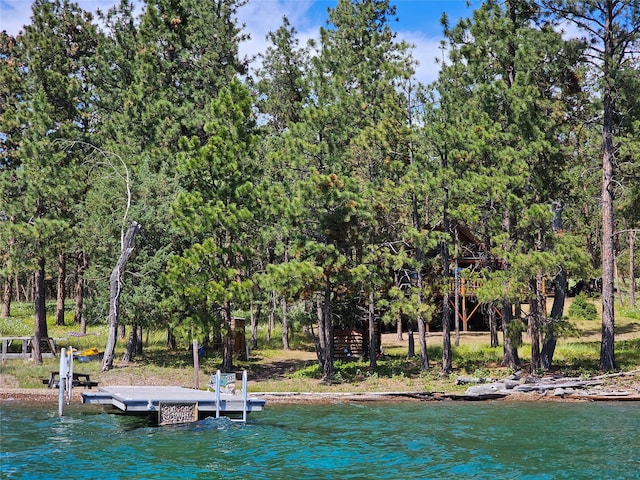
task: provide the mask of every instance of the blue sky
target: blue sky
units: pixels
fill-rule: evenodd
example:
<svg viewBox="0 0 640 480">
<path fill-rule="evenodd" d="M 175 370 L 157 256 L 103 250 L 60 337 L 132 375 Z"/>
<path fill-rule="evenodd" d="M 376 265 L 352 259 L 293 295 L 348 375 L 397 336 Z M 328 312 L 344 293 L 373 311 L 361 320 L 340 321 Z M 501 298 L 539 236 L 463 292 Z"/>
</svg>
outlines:
<svg viewBox="0 0 640 480">
<path fill-rule="evenodd" d="M 453 25 L 459 17 L 472 15 L 472 7 L 467 7 L 467 0 L 392 0 L 392 4 L 396 5 L 399 22 L 392 25 L 399 37 L 416 46 L 412 53 L 419 63 L 417 79 L 425 83 L 435 80 L 438 69 L 434 59 L 439 56 L 438 46 L 442 36 L 442 30 L 439 22 L 442 12 L 447 12 Z M 337 4 L 337 0 L 251 0 L 239 13 L 239 20 L 246 24 L 246 31 L 251 34 L 251 40 L 242 46 L 242 54 L 252 55 L 264 50 L 266 33 L 276 30 L 280 26 L 283 15 L 287 15 L 292 25 L 297 29 L 301 42 L 317 36 L 320 27 L 327 19 L 326 9 Z M 0 0 L 0 29 L 15 35 L 26 24 L 30 22 L 32 0 Z M 118 0 L 75 0 L 85 10 L 94 11 L 98 8 L 106 10 Z M 471 3 L 477 7 L 480 1 L 476 0 Z"/>
</svg>

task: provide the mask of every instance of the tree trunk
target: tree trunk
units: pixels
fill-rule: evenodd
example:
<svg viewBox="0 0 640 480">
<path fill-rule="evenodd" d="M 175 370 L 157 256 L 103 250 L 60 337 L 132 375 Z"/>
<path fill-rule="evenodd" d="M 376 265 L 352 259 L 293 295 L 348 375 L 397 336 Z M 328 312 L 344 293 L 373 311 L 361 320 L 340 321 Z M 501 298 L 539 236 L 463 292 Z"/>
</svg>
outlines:
<svg viewBox="0 0 640 480">
<path fill-rule="evenodd" d="M 496 312 L 494 304 L 491 301 L 488 305 L 488 315 L 490 334 L 490 347 L 495 348 L 499 346 L 497 326 Z"/>
<path fill-rule="evenodd" d="M 65 281 L 66 273 L 66 258 L 64 253 L 60 251 L 58 258 L 58 271 L 57 292 L 56 325 L 59 326 L 63 326 L 64 324 L 65 303 L 66 291 Z"/>
<path fill-rule="evenodd" d="M 134 249 L 136 236 L 141 227 L 137 222 L 131 222 L 123 240 L 120 257 L 110 276 L 109 319 L 109 330 L 107 343 L 105 349 L 101 371 L 107 371 L 112 368 L 115 355 L 119 315 L 121 286 L 121 278 L 127 262 Z"/>
<path fill-rule="evenodd" d="M 449 265 L 449 252 L 447 244 L 444 240 L 441 244 L 441 249 L 443 265 L 443 290 L 442 329 L 443 341 L 442 364 L 442 373 L 450 373 L 452 369 L 451 332 L 451 311 L 449 285 L 450 272 Z M 445 231 L 445 236 L 449 231 L 449 223 L 447 215 L 445 214 L 443 223 Z"/>
<path fill-rule="evenodd" d="M 624 285 L 624 280 L 620 274 L 618 267 L 617 256 L 614 260 L 614 274 L 615 282 L 614 284 L 615 292 L 617 292 L 618 298 L 618 302 L 620 306 L 623 306 L 624 302 L 622 291 L 622 285 Z"/>
<path fill-rule="evenodd" d="M 517 349 L 521 342 L 514 338 L 514 333 L 511 324 L 513 320 L 513 305 L 508 299 L 504 298 L 501 303 L 502 317 L 503 343 L 503 356 L 502 365 L 507 366 L 513 370 L 517 370 L 519 366 L 520 362 Z M 511 218 L 507 209 L 503 211 L 501 223 L 503 231 L 508 233 L 511 237 Z M 502 270 L 508 270 L 509 267 L 506 261 L 502 263 Z M 508 243 L 504 243 L 503 247 L 507 252 L 511 249 Z"/>
<path fill-rule="evenodd" d="M 126 337 L 126 326 L 122 323 L 121 322 L 118 324 L 117 333 L 117 338 L 120 340 L 124 340 Z"/>
<path fill-rule="evenodd" d="M 629 233 L 629 281 L 629 300 L 630 308 L 633 309 L 635 308 L 635 294 L 637 286 L 636 282 L 635 271 L 635 243 L 636 231 L 632 229 Z"/>
<path fill-rule="evenodd" d="M 454 313 L 453 311 L 454 319 L 454 324 L 455 332 L 454 343 L 456 347 L 459 346 L 460 340 L 460 286 L 460 275 L 459 271 L 458 260 L 456 259 L 455 269 L 454 274 Z M 457 228 L 456 230 L 456 237 L 457 235 Z"/>
<path fill-rule="evenodd" d="M 251 326 L 251 349 L 256 350 L 258 347 L 258 321 L 260 314 L 261 308 L 259 304 L 257 308 L 257 313 L 254 309 L 254 305 L 252 303 L 251 308 L 250 316 Z"/>
<path fill-rule="evenodd" d="M 449 303 L 448 293 L 443 300 L 443 316 L 442 320 L 443 338 L 442 368 L 442 373 L 450 373 L 452 370 L 452 361 L 451 338 L 450 332 L 451 328 L 451 307 Z"/>
<path fill-rule="evenodd" d="M 75 290 L 74 295 L 75 299 L 74 324 L 80 324 L 80 332 L 85 335 L 86 331 L 86 319 L 84 307 L 85 281 L 84 274 L 88 266 L 88 255 L 83 251 L 78 254 L 77 260 L 75 284 Z"/>
<path fill-rule="evenodd" d="M 543 323 L 544 311 L 543 307 L 544 297 L 542 290 L 542 274 L 540 271 L 531 282 L 532 295 L 530 299 L 529 325 L 528 326 L 531 344 L 531 363 L 530 370 L 533 375 L 538 369 L 541 368 L 540 347 L 540 328 Z"/>
<path fill-rule="evenodd" d="M 377 339 L 375 331 L 375 310 L 374 295 L 373 291 L 369 293 L 368 325 L 369 347 L 369 362 L 372 369 L 377 369 L 377 352 L 378 350 Z"/>
<path fill-rule="evenodd" d="M 138 325 L 136 326 L 137 332 L 137 341 L 134 352 L 137 355 L 142 355 L 143 351 L 143 330 L 142 325 Z M 147 346 L 148 344 L 148 334 L 147 336 Z"/>
<path fill-rule="evenodd" d="M 223 326 L 224 333 L 223 340 L 223 363 L 222 367 L 225 372 L 231 372 L 233 369 L 233 354 L 234 340 L 232 326 L 232 311 L 230 301 L 225 300 L 222 308 Z"/>
<path fill-rule="evenodd" d="M 429 359 L 426 338 L 426 330 L 427 332 L 426 322 L 423 314 L 420 308 L 420 312 L 417 317 L 418 331 L 418 339 L 420 350 L 420 367 L 423 372 L 429 369 Z M 418 270 L 418 300 L 421 304 L 424 302 L 422 289 L 423 285 L 422 272 Z"/>
<path fill-rule="evenodd" d="M 290 350 L 289 339 L 288 316 L 286 299 L 283 295 L 281 298 L 282 324 L 282 336 L 283 350 L 286 351 Z"/>
<path fill-rule="evenodd" d="M 511 338 L 511 334 L 509 326 L 513 320 L 512 305 L 510 302 L 505 299 L 501 308 L 502 312 L 503 347 L 503 356 L 502 365 L 510 368 L 514 371 L 518 369 L 520 362 L 517 349 L 513 338 Z"/>
<path fill-rule="evenodd" d="M 397 315 L 396 324 L 397 340 L 399 341 L 403 341 L 402 320 L 402 315 L 400 310 L 399 309 Z M 396 270 L 394 273 L 394 282 L 396 286 L 396 287 L 400 288 L 400 283 L 398 271 Z"/>
<path fill-rule="evenodd" d="M 130 362 L 133 359 L 135 350 L 136 350 L 136 345 L 138 342 L 136 325 L 133 325 L 130 331 L 129 337 L 126 349 L 122 359 L 123 362 L 126 363 Z"/>
<path fill-rule="evenodd" d="M 603 140 L 601 208 L 602 214 L 602 247 L 601 251 L 602 273 L 602 332 L 600 356 L 600 368 L 603 372 L 615 369 L 614 342 L 614 326 L 615 322 L 614 305 L 614 265 L 615 257 L 614 234 L 614 180 L 613 169 L 615 153 L 613 125 L 614 127 L 613 81 L 612 74 L 615 68 L 613 64 L 615 34 L 612 30 L 613 14 L 613 2 L 605 1 L 605 7 L 603 68 L 605 85 L 603 95 Z"/>
<path fill-rule="evenodd" d="M 560 266 L 560 270 L 556 276 L 554 287 L 554 300 L 551 312 L 551 317 L 545 324 L 544 335 L 544 339 L 541 356 L 541 365 L 544 370 L 550 370 L 557 342 L 557 337 L 554 329 L 556 322 L 562 319 L 565 301 L 568 289 L 567 272 Z"/>
<path fill-rule="evenodd" d="M 318 304 L 318 358 L 322 372 L 324 381 L 332 379 L 334 375 L 333 350 L 333 327 L 331 317 L 331 294 L 332 290 L 331 286 L 327 281 L 323 297 Z"/>
<path fill-rule="evenodd" d="M 13 277 L 10 275 L 6 277 L 4 287 L 3 296 L 2 311 L 0 314 L 0 318 L 9 318 L 11 314 L 12 289 Z"/>
<path fill-rule="evenodd" d="M 48 338 L 48 333 L 46 319 L 46 302 L 45 263 L 44 257 L 38 260 L 38 267 L 34 276 L 34 294 L 35 316 L 34 336 L 32 345 L 33 349 L 33 358 L 36 365 L 42 364 L 42 355 L 40 345 L 41 338 Z"/>
<path fill-rule="evenodd" d="M 326 348 L 324 344 L 325 339 L 324 334 L 323 306 L 323 305 L 319 296 L 316 301 L 316 315 L 318 327 L 318 335 L 315 340 L 316 352 L 318 360 L 318 364 L 321 372 L 325 371 L 324 370 L 324 357 L 323 352 Z"/>
<path fill-rule="evenodd" d="M 276 292 L 272 290 L 271 295 L 271 303 L 272 303 L 268 318 L 267 335 L 266 341 L 269 346 L 271 343 L 271 337 L 272 331 L 274 327 L 275 321 L 275 313 L 277 309 L 277 305 Z"/>
<path fill-rule="evenodd" d="M 170 325 L 167 328 L 167 336 L 166 345 L 169 350 L 175 350 L 177 347 L 176 339 L 172 329 Z"/>
<path fill-rule="evenodd" d="M 414 335 L 412 330 L 410 329 L 408 333 L 408 351 L 407 358 L 412 359 L 415 355 L 415 350 Z"/>
</svg>

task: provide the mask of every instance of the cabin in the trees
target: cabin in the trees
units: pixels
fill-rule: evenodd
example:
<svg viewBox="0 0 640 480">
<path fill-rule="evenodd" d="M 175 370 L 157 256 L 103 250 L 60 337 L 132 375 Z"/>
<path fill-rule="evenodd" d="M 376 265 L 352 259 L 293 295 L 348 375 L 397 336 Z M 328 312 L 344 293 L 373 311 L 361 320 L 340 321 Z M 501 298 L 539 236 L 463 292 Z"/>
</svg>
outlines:
<svg viewBox="0 0 640 480">
<path fill-rule="evenodd" d="M 484 243 L 477 238 L 467 226 L 457 223 L 451 223 L 450 232 L 456 245 L 457 255 L 451 255 L 450 274 L 448 289 L 449 294 L 445 295 L 441 292 L 435 294 L 434 299 L 440 310 L 445 299 L 449 302 L 454 316 L 451 321 L 455 322 L 456 315 L 459 321 L 461 331 L 482 331 L 488 329 L 489 308 L 493 308 L 499 318 L 501 313 L 491 306 L 483 304 L 478 300 L 477 291 L 481 284 L 481 279 L 473 279 L 473 273 L 477 273 L 484 269 L 496 270 L 502 268 L 502 260 L 489 254 Z M 442 275 L 442 271 L 434 270 L 429 273 L 431 281 Z M 435 315 L 435 321 L 430 325 L 441 328 L 441 316 Z M 441 229 L 441 225 L 437 225 L 435 229 Z"/>
<path fill-rule="evenodd" d="M 457 255 L 451 255 L 450 274 L 448 288 L 449 294 L 446 299 L 450 304 L 453 314 L 451 327 L 454 328 L 456 314 L 459 321 L 460 331 L 488 331 L 490 313 L 495 313 L 495 318 L 499 319 L 501 314 L 495 307 L 483 304 L 477 299 L 477 292 L 481 280 L 470 280 L 472 273 L 487 269 L 495 270 L 502 268 L 502 261 L 488 253 L 484 243 L 474 236 L 470 229 L 461 224 L 451 224 L 450 232 L 455 243 Z M 342 326 L 334 328 L 334 358 L 345 360 L 356 358 L 367 359 L 369 352 L 368 323 L 361 319 L 356 319 L 351 326 Z M 446 296 L 437 290 L 429 301 L 439 309 L 429 323 L 429 329 L 442 329 L 442 306 Z M 424 282 L 441 283 L 442 277 L 442 265 L 435 264 L 433 268 L 424 273 Z M 394 280 L 402 286 L 415 285 L 417 278 L 416 272 L 406 269 Z M 378 322 L 376 334 L 380 353 L 380 333 L 385 327 Z M 416 329 L 415 325 L 405 324 L 403 330 Z M 430 253 L 435 257 L 440 253 L 438 249 Z M 440 223 L 433 228 L 442 231 Z"/>
</svg>

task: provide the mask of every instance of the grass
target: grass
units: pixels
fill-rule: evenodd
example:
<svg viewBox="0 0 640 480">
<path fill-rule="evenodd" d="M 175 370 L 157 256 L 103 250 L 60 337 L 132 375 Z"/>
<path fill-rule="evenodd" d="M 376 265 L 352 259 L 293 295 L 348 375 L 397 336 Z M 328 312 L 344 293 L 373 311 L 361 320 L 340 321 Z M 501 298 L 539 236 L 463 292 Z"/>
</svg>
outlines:
<svg viewBox="0 0 640 480">
<path fill-rule="evenodd" d="M 367 362 L 335 362 L 335 381 L 325 383 L 321 380 L 313 343 L 298 333 L 291 350 L 283 351 L 279 329 L 273 332 L 270 346 L 266 341 L 266 327 L 260 327 L 259 348 L 251 351 L 249 360 L 235 360 L 235 368 L 248 370 L 251 391 L 295 392 L 308 391 L 328 392 L 363 391 L 461 391 L 467 387 L 454 385 L 458 374 L 487 378 L 502 378 L 510 373 L 508 369 L 501 367 L 502 347 L 492 348 L 488 345 L 488 334 L 483 332 L 463 332 L 459 346 L 453 346 L 453 375 L 441 375 L 439 367 L 442 352 L 440 332 L 431 332 L 427 340 L 431 370 L 421 371 L 418 357 L 407 358 L 407 337 L 400 343 L 394 334 L 385 334 L 383 340 L 384 354 L 374 371 Z M 101 362 L 77 363 L 76 370 L 90 375 L 103 384 L 147 384 L 192 386 L 194 382 L 193 356 L 186 341 L 180 349 L 171 351 L 166 348 L 165 330 L 150 330 L 145 340 L 144 353 L 127 365 L 116 362 L 115 368 L 107 372 L 100 372 Z M 575 328 L 573 336 L 559 339 L 554 358 L 554 373 L 570 376 L 588 376 L 598 373 L 600 320 L 571 319 Z M 626 308 L 616 313 L 616 359 L 620 370 L 640 369 L 640 316 L 637 311 Z M 58 359 L 44 359 L 42 365 L 34 365 L 31 360 L 3 360 L 0 364 L 0 387 L 43 388 L 42 379 L 48 378 L 50 371 L 58 370 Z M 47 305 L 49 336 L 56 338 L 57 346 L 82 350 L 93 347 L 104 349 L 108 332 L 105 324 L 87 326 L 87 336 L 73 336 L 79 327 L 71 324 L 72 312 L 68 312 L 65 326 L 55 326 L 52 306 Z M 0 320 L 0 336 L 31 336 L 33 328 L 33 307 L 27 304 L 13 303 L 12 317 Z M 199 385 L 205 385 L 222 362 L 219 353 L 209 352 L 200 360 Z M 530 356 L 530 345 L 525 342 L 518 353 L 525 363 Z M 118 340 L 116 358 L 120 358 L 126 346 L 126 340 Z"/>
</svg>

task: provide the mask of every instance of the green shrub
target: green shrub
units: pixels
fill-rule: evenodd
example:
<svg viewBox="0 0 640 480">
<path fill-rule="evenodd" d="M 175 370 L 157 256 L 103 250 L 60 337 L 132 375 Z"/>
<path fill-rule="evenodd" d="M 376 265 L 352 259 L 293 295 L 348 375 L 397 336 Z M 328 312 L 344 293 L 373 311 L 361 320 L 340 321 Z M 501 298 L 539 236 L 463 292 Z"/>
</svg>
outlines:
<svg viewBox="0 0 640 480">
<path fill-rule="evenodd" d="M 568 310 L 569 315 L 571 318 L 583 320 L 595 320 L 597 317 L 597 313 L 596 308 L 594 304 L 588 301 L 585 295 L 581 293 L 575 297 L 573 301 Z"/>
<path fill-rule="evenodd" d="M 621 312 L 623 316 L 636 320 L 640 320 L 640 308 L 637 307 L 633 309 L 629 307 L 625 307 Z"/>
</svg>

